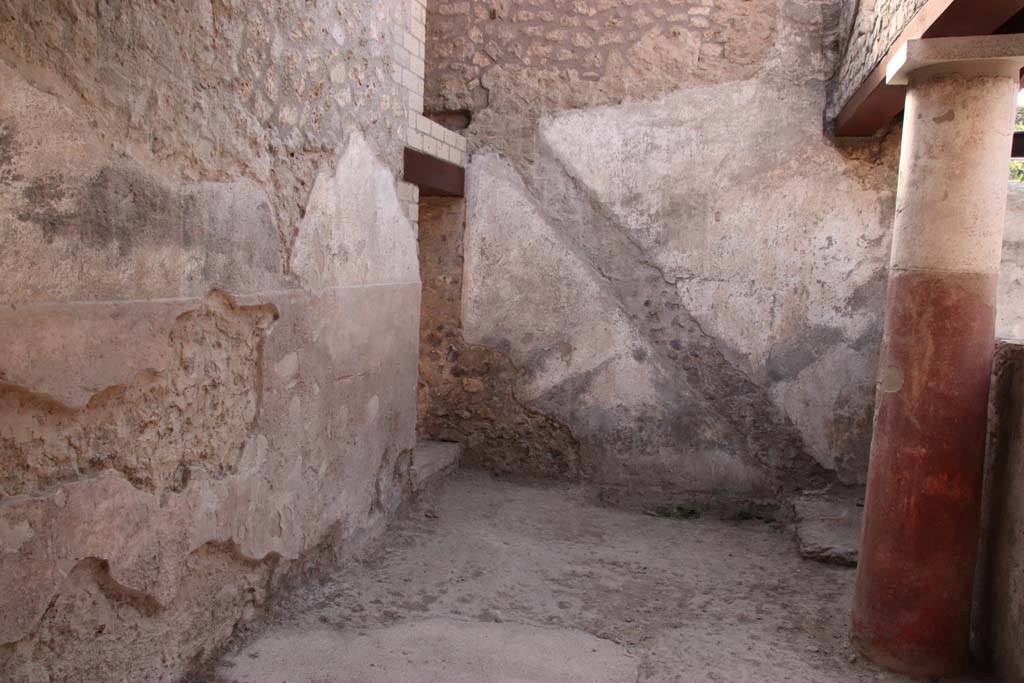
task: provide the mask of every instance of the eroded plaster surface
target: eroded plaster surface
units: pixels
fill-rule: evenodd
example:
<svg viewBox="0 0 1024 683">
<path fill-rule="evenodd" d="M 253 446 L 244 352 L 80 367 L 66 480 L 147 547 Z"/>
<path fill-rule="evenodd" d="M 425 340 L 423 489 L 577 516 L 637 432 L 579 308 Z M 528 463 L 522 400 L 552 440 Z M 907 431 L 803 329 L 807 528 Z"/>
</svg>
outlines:
<svg viewBox="0 0 1024 683">
<path fill-rule="evenodd" d="M 419 246 L 423 284 L 417 412 L 417 430 L 426 437 L 462 443 L 464 464 L 482 466 L 498 473 L 575 480 L 580 477 L 579 442 L 566 425 L 520 398 L 522 372 L 503 349 L 467 340 L 463 323 L 463 264 L 466 253 L 464 237 L 466 210 L 464 200 L 429 196 L 420 201 Z M 490 290 L 499 297 L 508 291 L 502 286 Z"/>
<path fill-rule="evenodd" d="M 414 402 L 418 282 L 336 287 L 313 293 L 297 289 L 247 294 L 243 305 L 218 292 L 188 303 L 90 304 L 90 308 L 108 309 L 106 343 L 152 346 L 167 363 L 126 375 L 77 407 L 6 384 L 2 434 L 5 474 L 0 526 L 5 527 L 2 562 L 8 580 L 27 589 L 4 591 L 2 669 L 15 680 L 39 668 L 101 676 L 88 662 L 156 680 L 172 680 L 266 598 L 267 583 L 278 564 L 299 558 L 332 532 L 342 541 L 378 526 L 399 504 L 410 449 L 414 444 Z M 67 604 L 69 591 L 95 592 L 93 579 L 116 595 L 133 595 L 145 609 L 100 612 L 86 600 Z M 69 611 L 59 618 L 73 625 L 96 621 L 105 636 L 83 635 L 43 640 L 54 605 Z M 138 317 L 160 321 L 149 338 L 120 336 L 117 321 Z M 61 333 L 59 322 L 80 307 L 71 304 L 54 316 L 39 315 L 47 338 Z M 182 636 L 196 629 L 192 639 L 172 640 L 143 654 L 135 650 L 166 629 Z M 219 575 L 205 576 L 197 566 L 208 552 L 217 558 Z M 221 591 L 211 598 L 209 581 L 255 586 Z M 219 614 L 210 624 L 202 623 L 211 599 Z M 97 653 L 84 657 L 84 642 L 90 642 Z"/>
<path fill-rule="evenodd" d="M 721 57 L 732 69 L 677 71 L 653 64 L 645 81 L 617 79 L 600 70 L 588 86 L 569 86 L 587 52 L 562 60 L 510 54 L 470 70 L 486 89 L 487 98 L 456 97 L 447 66 L 428 78 L 428 109 L 460 108 L 468 112 L 467 138 L 475 151 L 469 168 L 462 313 L 467 341 L 506 352 L 523 374 L 514 388 L 518 399 L 565 424 L 581 444 L 581 472 L 595 481 L 618 485 L 762 491 L 836 477 L 847 484 L 865 481 L 889 260 L 900 131 L 866 144 L 841 148 L 826 137 L 821 121 L 838 55 L 836 40 L 842 4 L 783 0 L 762 8 L 768 31 L 724 32 L 694 31 L 692 6 L 679 41 L 726 41 Z M 547 8 L 532 15 L 469 19 L 440 3 L 435 11 L 435 50 L 444 51 L 454 22 L 466 22 L 472 31 L 451 45 L 456 66 L 476 33 L 524 35 L 523 45 L 543 44 L 544 33 L 529 28 L 555 20 L 595 38 L 595 47 L 624 24 L 624 42 L 596 49 L 608 65 L 632 49 L 629 9 L 594 8 L 593 21 L 570 7 Z M 1002 333 L 1016 325 L 1015 204 L 1011 199 L 1000 310 Z M 538 99 L 520 96 L 543 82 L 550 91 Z M 741 47 L 765 44 L 740 60 Z M 549 71 L 559 74 L 557 83 L 543 80 Z"/>
<path fill-rule="evenodd" d="M 278 588 L 379 531 L 409 490 L 408 463 L 415 441 L 415 388 L 420 289 L 414 229 L 395 187 L 401 144 L 393 132 L 407 119 L 405 97 L 389 75 L 391 19 L 408 13 L 397 1 L 297 6 L 286 3 L 98 7 L 7 2 L 0 16 L 0 228 L 5 244 L 0 260 L 0 543 L 0 679 L 14 681 L 178 680 L 252 617 Z"/>
<path fill-rule="evenodd" d="M 541 128 L 541 136 L 564 171 L 600 204 L 611 228 L 621 230 L 648 271 L 659 274 L 672 291 L 668 297 L 710 337 L 740 374 L 766 391 L 766 397 L 796 424 L 809 452 L 825 467 L 852 474 L 864 464 L 861 439 L 844 421 L 862 429 L 870 418 L 876 345 L 880 330 L 880 297 L 884 290 L 889 218 L 892 210 L 891 175 L 884 166 L 847 157 L 818 135 L 809 136 L 821 103 L 807 90 L 793 89 L 793 99 L 771 97 L 772 85 L 747 82 L 733 86 L 714 86 L 667 97 L 663 102 L 558 116 Z M 745 120 L 743 102 L 761 101 L 762 123 Z M 770 121 L 804 122 L 785 133 Z M 756 161 L 740 150 L 756 150 Z"/>
<path fill-rule="evenodd" d="M 185 488 L 192 467 L 197 466 L 219 475 L 235 470 L 243 441 L 256 417 L 261 386 L 262 336 L 276 315 L 274 306 L 239 307 L 216 289 L 199 307 L 178 315 L 167 335 L 172 362 L 162 370 L 149 369 L 92 395 L 82 409 L 71 408 L 50 397 L 7 385 L 0 398 L 0 421 L 4 425 L 0 461 L 0 496 L 35 495 L 42 489 L 108 469 L 117 472 L 138 488 L 157 493 Z"/>
<path fill-rule="evenodd" d="M 465 133 L 478 150 L 470 164 L 463 295 L 466 339 L 504 350 L 525 373 L 517 386 L 518 397 L 564 422 L 581 442 L 581 467 L 592 479 L 611 484 L 763 492 L 814 481 L 832 471 L 845 481 L 862 481 L 866 463 L 889 250 L 898 139 L 892 137 L 869 148 L 838 150 L 821 132 L 821 114 L 835 54 L 830 47 L 837 6 L 788 0 L 768 7 L 771 41 L 756 61 L 710 75 L 697 71 L 662 88 L 636 87 L 622 93 L 631 102 L 566 110 L 539 104 L 533 111 L 530 154 L 518 154 L 505 142 L 520 134 L 494 135 L 485 116 L 511 116 L 498 99 L 512 84 L 500 84 Z"/>
</svg>

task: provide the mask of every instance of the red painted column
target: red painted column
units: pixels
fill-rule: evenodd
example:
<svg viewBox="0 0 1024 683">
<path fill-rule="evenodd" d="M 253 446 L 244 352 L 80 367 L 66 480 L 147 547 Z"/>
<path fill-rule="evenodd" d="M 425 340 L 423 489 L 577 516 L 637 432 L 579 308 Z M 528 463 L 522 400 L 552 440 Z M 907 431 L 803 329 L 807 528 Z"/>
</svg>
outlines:
<svg viewBox="0 0 1024 683">
<path fill-rule="evenodd" d="M 963 59 L 963 41 L 992 39 L 914 40 L 900 76 L 908 84 L 885 326 L 851 634 L 854 645 L 868 658 L 891 669 L 917 675 L 943 675 L 963 669 L 968 665 L 971 594 L 977 546 L 989 383 L 994 342 L 995 295 L 1004 222 L 1009 159 L 1020 61 Z M 931 58 L 914 61 L 916 47 Z"/>
</svg>

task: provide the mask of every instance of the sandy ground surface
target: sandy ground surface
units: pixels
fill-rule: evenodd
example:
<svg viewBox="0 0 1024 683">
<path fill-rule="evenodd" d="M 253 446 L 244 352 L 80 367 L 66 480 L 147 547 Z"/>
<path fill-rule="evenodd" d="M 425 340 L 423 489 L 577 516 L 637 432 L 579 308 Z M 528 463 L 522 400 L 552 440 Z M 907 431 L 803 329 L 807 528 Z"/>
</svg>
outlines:
<svg viewBox="0 0 1024 683">
<path fill-rule="evenodd" d="M 461 471 L 416 501 L 383 539 L 359 558 L 348 561 L 323 583 L 310 587 L 277 610 L 265 626 L 218 662 L 203 678 L 225 683 L 375 683 L 387 681 L 645 681 L 699 683 L 872 683 L 910 680 L 875 668 L 853 652 L 845 639 L 854 571 L 800 559 L 790 535 L 776 525 L 756 521 L 732 522 L 710 519 L 663 519 L 601 505 L 588 491 L 570 486 L 507 483 L 477 472 Z"/>
</svg>

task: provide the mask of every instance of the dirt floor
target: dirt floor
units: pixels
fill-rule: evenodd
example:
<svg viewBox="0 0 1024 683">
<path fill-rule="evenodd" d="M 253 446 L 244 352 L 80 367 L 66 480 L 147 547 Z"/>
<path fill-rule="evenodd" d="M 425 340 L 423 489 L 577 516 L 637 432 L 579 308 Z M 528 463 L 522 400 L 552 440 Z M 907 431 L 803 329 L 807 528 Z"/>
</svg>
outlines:
<svg viewBox="0 0 1024 683">
<path fill-rule="evenodd" d="M 801 683 L 895 682 L 909 679 L 882 672 L 854 654 L 845 638 L 854 571 L 800 559 L 790 534 L 777 524 L 756 520 L 668 519 L 602 506 L 589 491 L 566 485 L 527 485 L 497 481 L 484 473 L 461 471 L 419 499 L 373 548 L 339 568 L 325 583 L 305 590 L 216 664 L 204 679 L 227 683 L 370 683 L 402 681 L 507 681 Z"/>
</svg>

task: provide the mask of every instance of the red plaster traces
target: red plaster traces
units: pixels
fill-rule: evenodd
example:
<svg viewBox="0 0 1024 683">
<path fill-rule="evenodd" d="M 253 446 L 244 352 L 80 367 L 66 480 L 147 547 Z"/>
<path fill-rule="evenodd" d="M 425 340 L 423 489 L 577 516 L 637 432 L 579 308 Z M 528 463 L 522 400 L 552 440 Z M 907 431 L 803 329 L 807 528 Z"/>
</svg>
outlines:
<svg viewBox="0 0 1024 683">
<path fill-rule="evenodd" d="M 853 638 L 858 647 L 876 661 L 909 673 L 930 674 L 950 672 L 967 666 L 971 589 L 976 554 L 989 387 L 994 341 L 995 276 L 966 273 L 894 272 L 891 276 L 882 366 L 900 371 L 902 384 L 880 387 L 869 473 L 864 535 L 869 541 L 861 550 L 853 618 Z"/>
</svg>

